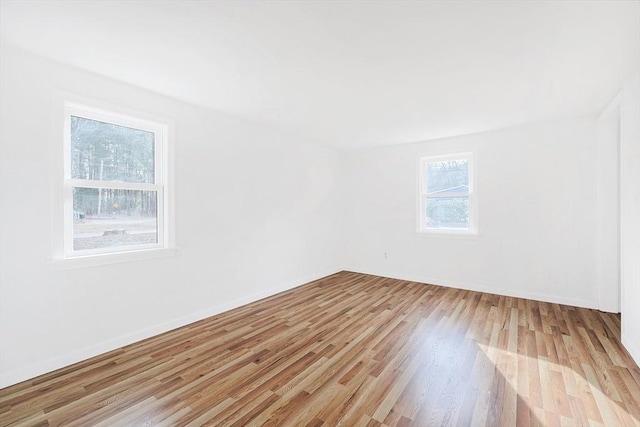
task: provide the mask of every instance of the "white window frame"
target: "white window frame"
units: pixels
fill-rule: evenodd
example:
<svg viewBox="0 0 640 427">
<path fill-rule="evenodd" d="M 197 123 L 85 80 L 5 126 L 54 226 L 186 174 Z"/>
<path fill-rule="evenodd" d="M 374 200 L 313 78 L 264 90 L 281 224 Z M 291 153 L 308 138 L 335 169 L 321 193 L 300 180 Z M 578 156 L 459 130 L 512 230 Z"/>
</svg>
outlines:
<svg viewBox="0 0 640 427">
<path fill-rule="evenodd" d="M 63 136 L 64 158 L 64 179 L 62 196 L 63 202 L 63 259 L 94 258 L 98 257 L 102 258 L 101 262 L 93 263 L 98 265 L 107 261 L 128 261 L 131 255 L 136 253 L 161 250 L 170 248 L 171 243 L 169 222 L 170 210 L 168 186 L 169 180 L 169 173 L 168 124 L 148 120 L 108 110 L 70 101 L 64 101 L 64 125 Z M 157 242 L 155 243 L 80 250 L 73 250 L 73 187 L 118 189 L 127 190 L 149 190 L 156 191 L 157 197 Z M 71 116 L 79 117 L 137 129 L 152 132 L 154 136 L 154 184 L 75 179 L 71 175 Z"/>
<path fill-rule="evenodd" d="M 441 155 L 430 155 L 420 156 L 418 160 L 418 181 L 417 226 L 417 232 L 427 235 L 456 236 L 470 236 L 477 235 L 478 231 L 477 226 L 477 198 L 475 192 L 476 178 L 475 171 L 476 167 L 475 156 L 473 152 L 462 152 L 453 154 Z M 468 193 L 451 192 L 449 193 L 437 193 L 437 195 L 427 195 L 427 164 L 435 162 L 450 161 L 453 160 L 467 160 L 468 168 L 469 189 Z M 426 220 L 427 198 L 457 197 L 464 196 L 469 197 L 469 226 L 467 229 L 449 228 L 433 228 L 427 227 Z"/>
</svg>

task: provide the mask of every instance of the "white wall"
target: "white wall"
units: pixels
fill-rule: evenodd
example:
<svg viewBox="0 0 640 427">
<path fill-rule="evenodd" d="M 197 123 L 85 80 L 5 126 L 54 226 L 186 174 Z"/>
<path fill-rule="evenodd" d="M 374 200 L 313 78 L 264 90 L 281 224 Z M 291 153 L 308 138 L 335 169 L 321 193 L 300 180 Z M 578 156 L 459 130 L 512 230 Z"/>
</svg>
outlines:
<svg viewBox="0 0 640 427">
<path fill-rule="evenodd" d="M 620 214 L 622 306 L 622 342 L 634 359 L 640 366 L 640 77 L 627 82 L 621 91 L 620 186 Z"/>
<path fill-rule="evenodd" d="M 597 212 L 598 220 L 596 226 L 596 282 L 599 289 L 599 309 L 603 311 L 619 313 L 620 309 L 620 203 L 619 184 L 620 158 L 619 154 L 620 144 L 620 97 L 616 96 L 599 117 L 597 123 Z"/>
<path fill-rule="evenodd" d="M 42 59 L 2 45 L 0 124 L 0 385 L 5 386 L 296 285 L 339 270 L 338 237 L 339 194 L 336 182 L 339 166 L 337 153 L 277 132 Z M 52 257 L 54 201 L 58 181 L 55 162 L 62 148 L 52 116 L 55 89 L 171 119 L 175 124 L 175 162 L 176 242 L 179 250 L 174 257 L 83 269 L 59 271 L 46 262 Z"/>
<path fill-rule="evenodd" d="M 345 166 L 348 174 L 346 267 L 352 270 L 437 284 L 597 308 L 599 292 L 596 282 L 596 166 L 596 117 L 543 123 L 472 135 L 407 145 L 364 149 L 350 152 Z M 429 237 L 416 233 L 416 176 L 417 158 L 421 155 L 432 155 L 468 151 L 477 152 L 478 234 L 476 238 L 459 238 Z"/>
</svg>

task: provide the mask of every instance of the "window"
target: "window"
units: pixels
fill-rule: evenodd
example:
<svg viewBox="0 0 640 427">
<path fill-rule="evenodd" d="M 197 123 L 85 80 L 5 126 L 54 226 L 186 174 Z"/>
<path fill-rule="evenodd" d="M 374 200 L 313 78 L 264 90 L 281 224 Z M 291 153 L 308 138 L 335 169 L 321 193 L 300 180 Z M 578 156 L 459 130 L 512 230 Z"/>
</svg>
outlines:
<svg viewBox="0 0 640 427">
<path fill-rule="evenodd" d="M 463 153 L 453 155 L 421 158 L 419 170 L 419 232 L 459 233 L 475 233 L 475 204 L 473 182 L 473 157 L 471 153 Z"/>
<path fill-rule="evenodd" d="M 64 258 L 71 258 L 81 256 L 164 248 L 168 246 L 167 213 L 167 125 L 66 102 L 64 116 Z"/>
</svg>

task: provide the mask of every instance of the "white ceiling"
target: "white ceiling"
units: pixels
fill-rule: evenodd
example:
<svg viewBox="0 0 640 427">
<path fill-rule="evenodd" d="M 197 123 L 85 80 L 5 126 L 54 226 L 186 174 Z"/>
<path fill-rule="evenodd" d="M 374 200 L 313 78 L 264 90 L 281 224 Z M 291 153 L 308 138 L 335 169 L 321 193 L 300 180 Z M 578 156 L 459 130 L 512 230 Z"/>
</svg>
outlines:
<svg viewBox="0 0 640 427">
<path fill-rule="evenodd" d="M 495 2 L 309 1 L 246 2 L 180 1 L 2 1 L 0 26 L 2 41 L 69 64 L 183 100 L 239 116 L 338 147 L 347 148 L 418 141 L 500 128 L 527 122 L 598 113 L 616 93 L 622 81 L 640 70 L 640 1 Z"/>
</svg>

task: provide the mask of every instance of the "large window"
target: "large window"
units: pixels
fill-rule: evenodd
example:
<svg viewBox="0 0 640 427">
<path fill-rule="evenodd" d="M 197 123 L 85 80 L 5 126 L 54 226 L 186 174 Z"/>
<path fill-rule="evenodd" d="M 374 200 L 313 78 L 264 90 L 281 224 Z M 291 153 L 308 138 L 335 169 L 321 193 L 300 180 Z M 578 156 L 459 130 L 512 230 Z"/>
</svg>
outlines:
<svg viewBox="0 0 640 427">
<path fill-rule="evenodd" d="M 65 154 L 64 177 L 64 252 L 65 258 L 89 255 L 162 248 L 167 246 L 167 215 L 166 166 L 167 125 L 161 124 L 76 104 L 66 103 L 64 124 Z"/>
<path fill-rule="evenodd" d="M 475 222 L 476 218 L 474 194 L 473 165 L 473 157 L 471 153 L 462 153 L 453 155 L 426 157 L 420 158 L 419 175 L 419 220 L 418 231 L 423 232 L 460 233 L 476 233 Z"/>
</svg>

